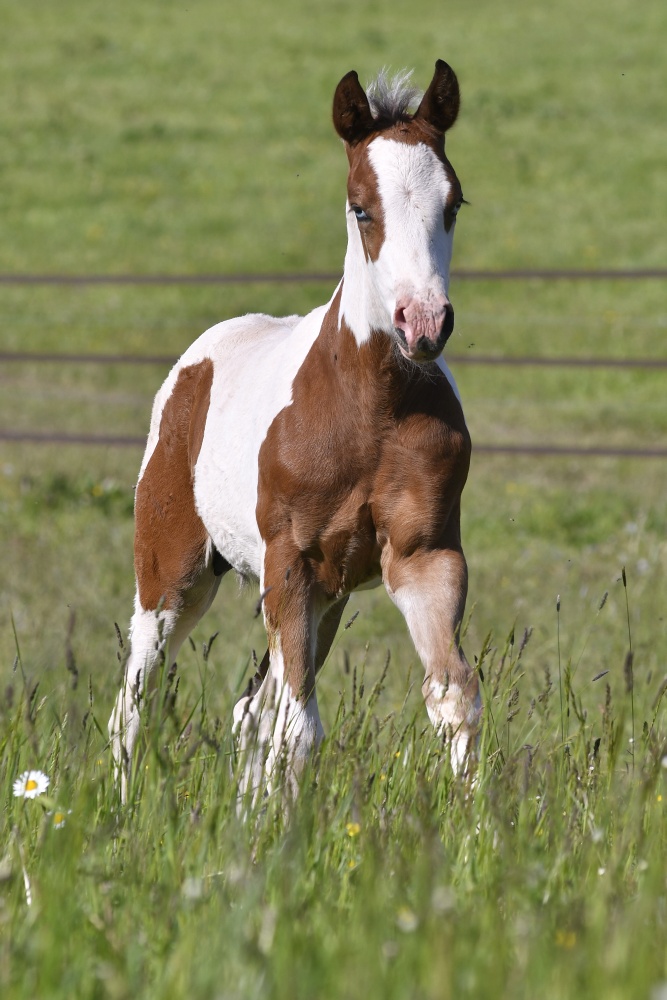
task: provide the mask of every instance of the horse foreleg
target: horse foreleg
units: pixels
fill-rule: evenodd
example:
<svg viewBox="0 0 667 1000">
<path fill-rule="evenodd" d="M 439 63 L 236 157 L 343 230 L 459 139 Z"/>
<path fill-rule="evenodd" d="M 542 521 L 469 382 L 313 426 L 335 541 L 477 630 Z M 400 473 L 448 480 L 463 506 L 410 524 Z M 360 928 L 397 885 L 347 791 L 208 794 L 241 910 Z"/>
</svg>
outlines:
<svg viewBox="0 0 667 1000">
<path fill-rule="evenodd" d="M 467 567 L 462 551 L 457 549 L 420 550 L 403 559 L 392 553 L 386 561 L 383 572 L 386 589 L 406 620 L 412 639 L 425 671 L 422 690 L 430 719 L 435 728 L 450 740 L 452 767 L 459 772 L 464 766 L 467 756 L 476 744 L 481 711 L 478 675 L 469 665 L 461 648 L 459 635 L 467 591 Z"/>
<path fill-rule="evenodd" d="M 240 760 L 239 789 L 242 796 L 250 794 L 254 800 L 263 786 L 270 792 L 275 785 L 277 774 L 284 770 L 287 788 L 292 798 L 296 796 L 299 777 L 306 763 L 323 738 L 323 733 L 315 690 L 315 671 L 318 622 L 325 606 L 318 608 L 309 568 L 298 552 L 286 544 L 274 543 L 266 551 L 262 581 L 264 618 L 269 644 L 269 666 L 257 691 L 242 698 L 234 709 L 234 727 L 237 734 Z"/>
</svg>

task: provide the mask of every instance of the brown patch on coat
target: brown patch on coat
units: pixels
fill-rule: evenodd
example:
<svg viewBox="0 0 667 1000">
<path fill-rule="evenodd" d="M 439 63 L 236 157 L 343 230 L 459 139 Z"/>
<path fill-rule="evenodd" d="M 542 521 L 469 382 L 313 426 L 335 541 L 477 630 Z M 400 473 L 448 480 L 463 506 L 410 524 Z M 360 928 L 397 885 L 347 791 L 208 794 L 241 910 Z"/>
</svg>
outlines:
<svg viewBox="0 0 667 1000">
<path fill-rule="evenodd" d="M 444 374 L 435 364 L 421 366 L 405 364 L 386 334 L 375 334 L 360 349 L 345 322 L 338 328 L 340 290 L 293 384 L 292 403 L 276 416 L 259 451 L 257 521 L 268 552 L 274 546 L 284 554 L 278 578 L 291 567 L 287 559 L 305 561 L 324 600 L 330 601 L 381 575 L 381 552 L 387 543 L 403 558 L 423 549 L 460 548 L 458 521 L 460 495 L 467 476 L 470 454 L 470 440 L 459 402 Z"/>
<path fill-rule="evenodd" d="M 135 568 L 140 603 L 144 610 L 155 610 L 163 598 L 165 609 L 179 608 L 184 592 L 205 565 L 208 534 L 196 510 L 193 483 L 195 466 L 202 443 L 208 410 L 213 373 L 213 362 L 208 358 L 198 363 L 181 369 L 171 394 L 164 406 L 161 418 L 158 441 L 137 487 L 135 502 Z"/>
<path fill-rule="evenodd" d="M 377 261 L 385 239 L 384 216 L 382 201 L 379 193 L 377 177 L 368 157 L 368 143 L 352 148 L 348 147 L 348 154 L 350 165 L 347 188 L 349 206 L 360 206 L 369 216 L 367 221 L 357 221 L 366 260 Z"/>
<path fill-rule="evenodd" d="M 315 630 L 313 574 L 310 561 L 301 556 L 289 532 L 284 532 L 275 538 L 265 557 L 263 581 L 268 591 L 263 602 L 264 615 L 270 650 L 274 651 L 279 643 L 285 669 L 284 679 L 293 695 L 304 702 L 313 694 L 315 687 L 315 653 L 317 638 Z"/>
</svg>

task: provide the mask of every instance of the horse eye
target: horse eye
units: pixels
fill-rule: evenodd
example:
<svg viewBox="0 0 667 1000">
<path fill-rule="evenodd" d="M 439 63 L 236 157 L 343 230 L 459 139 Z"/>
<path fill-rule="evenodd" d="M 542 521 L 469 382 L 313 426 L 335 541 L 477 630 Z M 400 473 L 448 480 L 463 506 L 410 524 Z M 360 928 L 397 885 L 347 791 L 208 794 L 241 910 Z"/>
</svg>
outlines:
<svg viewBox="0 0 667 1000">
<path fill-rule="evenodd" d="M 370 218 L 364 210 L 360 206 L 356 205 L 352 205 L 351 208 L 355 215 L 358 221 L 362 222 L 365 221 L 369 221 Z"/>
<path fill-rule="evenodd" d="M 454 205 L 451 211 L 452 215 L 456 217 L 463 203 L 464 202 L 460 201 Z"/>
</svg>

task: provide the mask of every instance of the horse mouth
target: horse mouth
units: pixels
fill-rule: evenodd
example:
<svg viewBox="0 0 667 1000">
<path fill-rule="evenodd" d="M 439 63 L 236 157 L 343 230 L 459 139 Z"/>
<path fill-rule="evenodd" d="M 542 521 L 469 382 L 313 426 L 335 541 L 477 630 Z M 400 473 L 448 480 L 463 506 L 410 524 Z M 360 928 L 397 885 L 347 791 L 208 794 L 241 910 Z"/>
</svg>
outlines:
<svg viewBox="0 0 667 1000">
<path fill-rule="evenodd" d="M 424 336 L 418 339 L 412 350 L 408 345 L 403 331 L 398 328 L 394 328 L 394 333 L 398 347 L 402 355 L 408 360 L 418 364 L 424 364 L 433 361 L 441 354 L 449 335 L 441 335 L 436 341 L 432 341 Z"/>
</svg>

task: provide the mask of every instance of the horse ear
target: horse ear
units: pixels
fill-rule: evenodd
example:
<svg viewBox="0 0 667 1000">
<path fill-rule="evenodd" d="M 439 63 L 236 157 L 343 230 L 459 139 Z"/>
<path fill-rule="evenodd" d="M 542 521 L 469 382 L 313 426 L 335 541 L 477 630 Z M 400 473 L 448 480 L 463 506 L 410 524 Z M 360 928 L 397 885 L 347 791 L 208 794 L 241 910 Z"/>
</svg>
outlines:
<svg viewBox="0 0 667 1000">
<path fill-rule="evenodd" d="M 419 106 L 414 118 L 426 121 L 440 132 L 444 134 L 455 122 L 458 115 L 460 103 L 460 94 L 458 80 L 452 68 L 443 60 L 437 59 L 434 76 Z"/>
<path fill-rule="evenodd" d="M 366 94 L 360 84 L 356 71 L 351 71 L 342 78 L 336 89 L 333 102 L 333 121 L 335 129 L 341 138 L 350 145 L 356 144 L 376 129 L 376 124 Z"/>
</svg>

